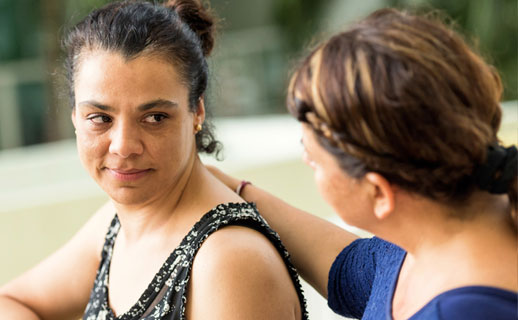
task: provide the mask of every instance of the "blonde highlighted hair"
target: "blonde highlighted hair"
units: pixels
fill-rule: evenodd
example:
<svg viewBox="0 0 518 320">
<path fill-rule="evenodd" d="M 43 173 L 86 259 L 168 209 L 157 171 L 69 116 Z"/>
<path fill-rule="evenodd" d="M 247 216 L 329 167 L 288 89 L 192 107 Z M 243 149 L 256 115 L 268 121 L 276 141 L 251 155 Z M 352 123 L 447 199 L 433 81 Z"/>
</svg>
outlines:
<svg viewBox="0 0 518 320">
<path fill-rule="evenodd" d="M 318 135 L 320 143 L 333 155 L 344 170 L 352 177 L 360 178 L 369 171 L 377 172 L 401 187 L 436 200 L 455 202 L 462 202 L 477 189 L 473 172 L 486 161 L 488 147 L 498 143 L 497 134 L 501 119 L 500 101 L 503 88 L 498 73 L 467 45 L 461 37 L 438 20 L 391 9 L 383 9 L 375 12 L 346 31 L 338 34 L 317 46 L 299 66 L 291 79 L 287 99 L 288 110 L 299 120 L 310 124 Z M 515 177 L 509 191 L 511 201 L 516 209 L 516 190 L 517 182 Z"/>
</svg>

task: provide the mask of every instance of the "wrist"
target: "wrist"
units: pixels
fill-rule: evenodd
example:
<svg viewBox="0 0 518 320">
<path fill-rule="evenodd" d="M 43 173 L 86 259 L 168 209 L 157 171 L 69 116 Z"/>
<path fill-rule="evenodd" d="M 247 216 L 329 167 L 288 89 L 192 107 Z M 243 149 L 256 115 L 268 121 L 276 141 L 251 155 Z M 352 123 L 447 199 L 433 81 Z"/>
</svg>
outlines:
<svg viewBox="0 0 518 320">
<path fill-rule="evenodd" d="M 243 194 L 243 192 L 247 185 L 251 185 L 251 182 L 245 180 L 241 180 L 243 181 L 240 181 L 235 189 L 234 189 L 236 194 L 239 196 L 242 196 Z"/>
</svg>

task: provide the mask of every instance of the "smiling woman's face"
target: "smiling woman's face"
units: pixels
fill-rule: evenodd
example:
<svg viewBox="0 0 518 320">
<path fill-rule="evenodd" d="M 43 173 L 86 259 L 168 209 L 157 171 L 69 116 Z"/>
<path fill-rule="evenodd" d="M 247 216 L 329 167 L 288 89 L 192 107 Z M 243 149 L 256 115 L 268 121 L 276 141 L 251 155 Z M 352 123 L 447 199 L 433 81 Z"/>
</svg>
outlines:
<svg viewBox="0 0 518 320">
<path fill-rule="evenodd" d="M 173 65 L 154 56 L 142 56 L 128 61 L 118 53 L 96 50 L 85 54 L 80 63 L 75 78 L 75 105 L 72 115 L 77 137 L 77 145 L 80 158 L 84 166 L 92 177 L 115 202 L 126 204 L 142 204 L 166 196 L 174 187 L 196 156 L 195 135 L 195 125 L 203 122 L 203 107 L 196 113 L 190 112 L 188 106 L 188 89 L 182 82 Z"/>
</svg>

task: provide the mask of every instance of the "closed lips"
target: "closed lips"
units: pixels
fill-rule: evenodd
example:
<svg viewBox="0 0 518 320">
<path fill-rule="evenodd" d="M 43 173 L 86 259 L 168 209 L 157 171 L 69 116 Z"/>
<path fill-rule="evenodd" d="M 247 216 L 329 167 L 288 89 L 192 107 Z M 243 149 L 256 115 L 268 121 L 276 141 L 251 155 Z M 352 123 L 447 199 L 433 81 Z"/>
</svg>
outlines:
<svg viewBox="0 0 518 320">
<path fill-rule="evenodd" d="M 150 169 L 123 169 L 125 170 L 119 169 L 114 169 L 108 168 L 109 172 L 116 178 L 120 180 L 127 181 L 136 180 L 144 176 L 152 170 Z"/>
<path fill-rule="evenodd" d="M 115 169 L 107 168 L 111 171 L 115 172 L 119 174 L 133 174 L 142 172 L 150 170 L 151 169 Z"/>
</svg>

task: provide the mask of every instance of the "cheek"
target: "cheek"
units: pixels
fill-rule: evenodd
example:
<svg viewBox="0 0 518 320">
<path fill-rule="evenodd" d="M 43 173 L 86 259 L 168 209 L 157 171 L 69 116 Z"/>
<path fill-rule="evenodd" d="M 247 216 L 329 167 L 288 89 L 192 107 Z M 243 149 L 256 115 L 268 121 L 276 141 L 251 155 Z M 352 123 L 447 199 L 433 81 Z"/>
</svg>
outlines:
<svg viewBox="0 0 518 320">
<path fill-rule="evenodd" d="M 337 184 L 338 177 L 326 168 L 322 166 L 312 163 L 312 166 L 314 170 L 314 178 L 318 189 L 320 193 L 326 202 L 333 206 L 337 199 L 340 192 L 340 188 Z"/>
<path fill-rule="evenodd" d="M 171 165 L 183 166 L 191 154 L 194 137 L 190 133 L 188 129 L 183 126 L 180 128 L 172 130 L 161 136 L 157 136 L 149 137 L 146 142 L 146 147 L 148 156 L 152 157 L 168 166 Z"/>
<path fill-rule="evenodd" d="M 341 219 L 350 224 L 356 224 L 353 217 L 356 213 L 361 196 L 360 191 L 355 187 L 355 183 L 349 178 L 344 176 L 344 174 L 340 171 L 331 171 L 327 168 L 317 167 L 315 170 L 315 180 L 319 191 L 322 197 L 333 209 Z"/>
<path fill-rule="evenodd" d="M 92 162 L 96 161 L 103 153 L 103 149 L 108 149 L 108 144 L 98 137 L 97 137 L 78 131 L 76 138 L 76 143 L 79 156 L 81 160 L 85 166 Z"/>
<path fill-rule="evenodd" d="M 314 161 L 310 159 L 309 155 L 308 155 L 307 151 L 304 151 L 302 156 L 304 163 L 310 167 L 314 170 L 316 170 L 316 165 Z"/>
</svg>

